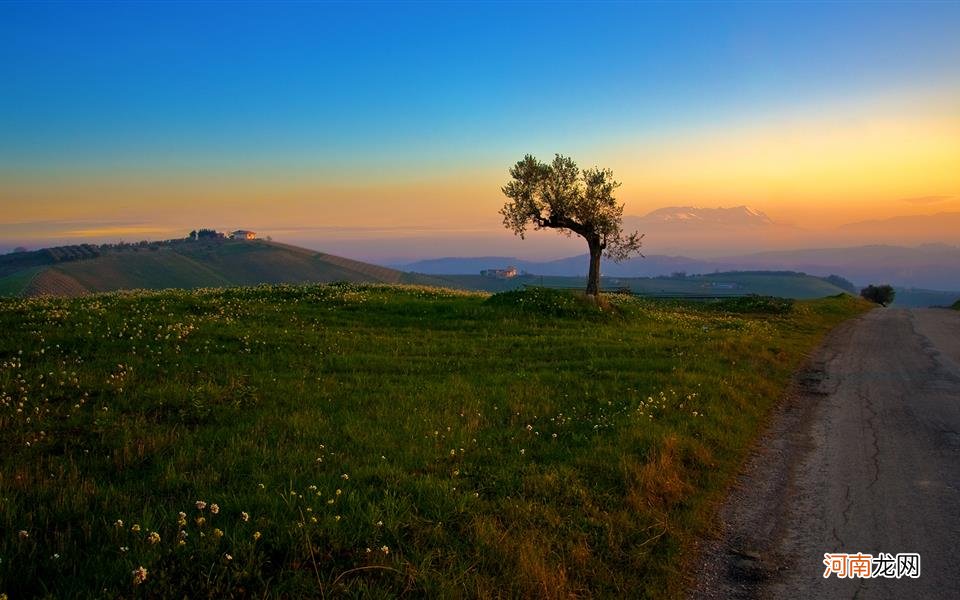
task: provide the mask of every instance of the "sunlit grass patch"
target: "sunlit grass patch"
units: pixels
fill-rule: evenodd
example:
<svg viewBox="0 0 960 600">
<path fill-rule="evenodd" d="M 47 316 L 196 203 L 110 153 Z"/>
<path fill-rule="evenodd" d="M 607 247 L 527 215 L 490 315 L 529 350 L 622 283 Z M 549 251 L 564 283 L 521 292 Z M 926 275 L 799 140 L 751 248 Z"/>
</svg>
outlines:
<svg viewBox="0 0 960 600">
<path fill-rule="evenodd" d="M 104 294 L 77 299 L 0 300 L 0 593 L 22 597 L 84 597 L 359 596 L 679 596 L 681 565 L 694 537 L 709 528 L 710 504 L 721 493 L 768 410 L 805 354 L 832 325 L 865 309 L 852 297 L 795 303 L 789 311 L 745 312 L 694 304 L 662 303 L 611 296 L 602 307 L 559 292 L 524 292 L 502 297 L 423 287 L 343 284 Z"/>
</svg>

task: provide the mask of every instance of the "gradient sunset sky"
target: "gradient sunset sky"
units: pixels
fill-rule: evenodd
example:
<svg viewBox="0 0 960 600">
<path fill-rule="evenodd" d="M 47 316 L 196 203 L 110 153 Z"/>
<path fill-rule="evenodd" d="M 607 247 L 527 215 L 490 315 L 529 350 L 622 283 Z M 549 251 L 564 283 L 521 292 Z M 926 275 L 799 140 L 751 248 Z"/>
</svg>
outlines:
<svg viewBox="0 0 960 600">
<path fill-rule="evenodd" d="M 177 238 L 194 227 L 251 228 L 274 237 L 364 258 L 411 258 L 447 253 L 462 240 L 461 254 L 500 254 L 508 243 L 529 255 L 549 253 L 535 235 L 520 247 L 499 224 L 507 167 L 528 152 L 548 160 L 556 152 L 615 170 L 629 215 L 671 205 L 752 206 L 778 221 L 816 230 L 865 219 L 960 210 L 960 3 L 383 3 L 0 3 L 0 245 Z"/>
</svg>

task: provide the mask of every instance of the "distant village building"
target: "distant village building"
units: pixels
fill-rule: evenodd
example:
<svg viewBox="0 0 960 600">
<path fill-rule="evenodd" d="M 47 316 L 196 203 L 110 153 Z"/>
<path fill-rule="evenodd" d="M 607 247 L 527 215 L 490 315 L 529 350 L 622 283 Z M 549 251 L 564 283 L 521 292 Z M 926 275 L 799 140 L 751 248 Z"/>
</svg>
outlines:
<svg viewBox="0 0 960 600">
<path fill-rule="evenodd" d="M 739 289 L 740 285 L 735 282 L 709 282 L 708 287 L 715 289 Z"/>
<path fill-rule="evenodd" d="M 481 276 L 493 278 L 504 279 L 515 278 L 518 274 L 517 269 L 513 266 L 509 266 L 504 269 L 488 269 L 480 271 Z"/>
<path fill-rule="evenodd" d="M 231 239 L 246 240 L 253 240 L 257 238 L 255 232 L 246 230 L 238 230 L 231 233 L 230 236 Z"/>
</svg>

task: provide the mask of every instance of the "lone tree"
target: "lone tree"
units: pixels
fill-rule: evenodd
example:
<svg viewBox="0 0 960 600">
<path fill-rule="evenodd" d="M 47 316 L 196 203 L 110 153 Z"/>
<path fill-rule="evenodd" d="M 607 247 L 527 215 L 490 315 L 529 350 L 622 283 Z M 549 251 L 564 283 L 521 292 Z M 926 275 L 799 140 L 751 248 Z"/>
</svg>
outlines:
<svg viewBox="0 0 960 600">
<path fill-rule="evenodd" d="M 529 226 L 536 230 L 548 228 L 557 229 L 568 236 L 574 233 L 584 238 L 589 248 L 590 263 L 586 294 L 598 296 L 600 288 L 600 262 L 602 254 L 618 263 L 634 254 L 639 254 L 643 236 L 636 231 L 627 235 L 622 232 L 623 204 L 618 204 L 612 192 L 621 184 L 615 181 L 611 170 L 598 168 L 580 169 L 572 159 L 558 154 L 551 164 L 542 163 L 529 153 L 510 169 L 511 181 L 501 188 L 508 200 L 500 211 L 505 226 L 523 239 Z"/>
<path fill-rule="evenodd" d="M 894 301 L 895 291 L 890 285 L 883 285 L 875 286 L 871 284 L 861 290 L 860 295 L 864 298 L 872 302 L 886 306 Z"/>
</svg>

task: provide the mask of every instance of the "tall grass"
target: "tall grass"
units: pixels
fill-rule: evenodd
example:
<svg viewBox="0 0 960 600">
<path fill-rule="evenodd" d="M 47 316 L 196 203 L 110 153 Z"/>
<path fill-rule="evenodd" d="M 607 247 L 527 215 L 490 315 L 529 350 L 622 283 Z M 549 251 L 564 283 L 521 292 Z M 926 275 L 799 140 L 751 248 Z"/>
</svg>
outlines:
<svg viewBox="0 0 960 600">
<path fill-rule="evenodd" d="M 850 297 L 804 302 L 763 314 L 719 310 L 715 307 L 614 298 L 598 306 L 561 293 L 534 291 L 498 297 L 415 287 L 332 285 L 112 294 L 73 299 L 0 300 L 0 591 L 13 598 L 52 597 L 453 597 L 680 596 L 693 539 L 710 528 L 711 509 L 793 370 L 829 327 L 865 309 Z"/>
</svg>

